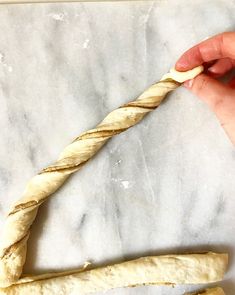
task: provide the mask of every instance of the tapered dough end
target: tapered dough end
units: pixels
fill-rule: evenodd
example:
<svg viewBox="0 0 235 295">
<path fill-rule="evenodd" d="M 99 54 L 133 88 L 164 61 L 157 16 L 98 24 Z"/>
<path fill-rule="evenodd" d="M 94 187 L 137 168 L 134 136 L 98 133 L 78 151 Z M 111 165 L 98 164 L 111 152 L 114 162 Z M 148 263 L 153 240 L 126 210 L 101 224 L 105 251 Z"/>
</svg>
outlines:
<svg viewBox="0 0 235 295">
<path fill-rule="evenodd" d="M 218 287 L 214 288 L 213 288 L 202 290 L 197 292 L 189 293 L 184 294 L 186 295 L 225 295 L 225 294 L 222 288 Z"/>
<path fill-rule="evenodd" d="M 191 70 L 184 72 L 180 72 L 175 70 L 174 68 L 170 70 L 170 72 L 164 75 L 161 80 L 171 79 L 180 83 L 182 83 L 186 81 L 194 78 L 198 75 L 203 72 L 204 68 L 203 66 L 200 66 L 196 67 Z"/>
</svg>

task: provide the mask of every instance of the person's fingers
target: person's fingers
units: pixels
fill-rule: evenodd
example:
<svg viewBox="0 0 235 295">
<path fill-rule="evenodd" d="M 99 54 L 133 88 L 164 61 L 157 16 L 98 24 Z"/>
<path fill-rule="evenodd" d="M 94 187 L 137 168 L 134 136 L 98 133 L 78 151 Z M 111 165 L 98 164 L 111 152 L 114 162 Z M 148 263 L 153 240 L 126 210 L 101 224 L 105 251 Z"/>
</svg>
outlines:
<svg viewBox="0 0 235 295">
<path fill-rule="evenodd" d="M 221 102 L 224 98 L 224 97 L 229 95 L 231 90 L 227 87 L 218 81 L 204 74 L 199 75 L 193 79 L 185 82 L 184 85 L 188 88 L 196 95 L 206 102 L 214 111 L 218 105 L 222 103 Z"/>
<path fill-rule="evenodd" d="M 235 32 L 226 32 L 221 34 L 220 34 L 206 40 L 193 47 L 187 51 L 180 57 L 175 66 L 177 71 L 184 71 L 189 70 L 206 62 L 214 60 L 228 57 L 235 60 Z"/>
<path fill-rule="evenodd" d="M 193 79 L 185 82 L 185 86 L 207 103 L 217 116 L 220 122 L 222 127 L 223 127 L 233 143 L 235 144 L 235 90 L 206 75 L 205 74 L 201 74 Z"/>
<path fill-rule="evenodd" d="M 234 60 L 233 60 L 229 58 L 224 58 L 217 61 L 217 62 L 207 69 L 208 73 L 214 77 L 220 77 L 224 75 L 228 72 L 233 68 L 234 68 L 235 64 Z"/>
</svg>

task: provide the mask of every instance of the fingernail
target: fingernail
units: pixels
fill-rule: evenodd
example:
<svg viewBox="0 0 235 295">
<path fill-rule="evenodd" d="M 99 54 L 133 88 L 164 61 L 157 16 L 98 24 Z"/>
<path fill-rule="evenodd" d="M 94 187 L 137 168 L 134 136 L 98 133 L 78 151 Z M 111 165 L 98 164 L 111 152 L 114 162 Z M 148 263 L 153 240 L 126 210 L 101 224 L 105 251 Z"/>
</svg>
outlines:
<svg viewBox="0 0 235 295">
<path fill-rule="evenodd" d="M 177 62 L 175 66 L 175 68 L 179 71 L 183 71 L 187 70 L 187 64 L 181 62 Z"/>
<path fill-rule="evenodd" d="M 186 81 L 185 80 L 184 85 L 185 87 L 190 89 L 191 88 L 192 88 L 193 83 L 193 79 L 191 79 Z"/>
</svg>

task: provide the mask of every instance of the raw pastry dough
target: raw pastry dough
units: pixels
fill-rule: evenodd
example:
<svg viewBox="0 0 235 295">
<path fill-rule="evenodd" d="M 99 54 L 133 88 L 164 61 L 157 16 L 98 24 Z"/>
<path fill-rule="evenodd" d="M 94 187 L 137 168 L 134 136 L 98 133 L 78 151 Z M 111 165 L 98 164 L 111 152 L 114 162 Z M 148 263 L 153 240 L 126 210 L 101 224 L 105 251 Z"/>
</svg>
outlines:
<svg viewBox="0 0 235 295">
<path fill-rule="evenodd" d="M 98 151 L 111 137 L 124 131 L 141 121 L 146 114 L 157 108 L 166 95 L 171 91 L 177 88 L 180 84 L 178 81 L 182 82 L 199 74 L 204 68 L 198 67 L 186 73 L 179 73 L 172 71 L 167 77 L 153 85 L 148 89 L 134 101 L 130 102 L 111 112 L 97 127 L 82 134 L 78 137 L 68 146 L 64 149 L 56 163 L 46 168 L 37 175 L 31 179 L 26 188 L 21 199 L 15 204 L 8 215 L 0 249 L 0 287 L 8 286 L 17 281 L 21 274 L 26 255 L 27 243 L 30 228 L 37 214 L 38 207 L 63 184 L 70 175 L 81 168 L 89 159 L 95 155 Z"/>
<path fill-rule="evenodd" d="M 190 293 L 184 294 L 187 295 L 225 295 L 225 294 L 222 288 L 217 287 L 217 288 L 206 289 L 202 291 Z"/>
<path fill-rule="evenodd" d="M 203 66 L 199 66 L 199 67 L 193 69 L 186 72 L 179 72 L 174 69 L 174 68 L 170 70 L 170 72 L 164 75 L 161 80 L 172 79 L 176 81 L 181 82 L 181 83 L 186 81 L 192 79 L 203 71 Z"/>
<path fill-rule="evenodd" d="M 78 295 L 110 290 L 114 288 L 153 284 L 154 285 L 194 284 L 210 283 L 222 280 L 227 266 L 228 257 L 227 254 L 207 253 L 203 254 L 170 255 L 146 257 L 131 261 L 95 269 L 75 272 L 73 273 L 51 274 L 21 279 L 18 283 L 0 291 L 0 295 L 29 295 L 33 294 L 38 295 Z"/>
</svg>

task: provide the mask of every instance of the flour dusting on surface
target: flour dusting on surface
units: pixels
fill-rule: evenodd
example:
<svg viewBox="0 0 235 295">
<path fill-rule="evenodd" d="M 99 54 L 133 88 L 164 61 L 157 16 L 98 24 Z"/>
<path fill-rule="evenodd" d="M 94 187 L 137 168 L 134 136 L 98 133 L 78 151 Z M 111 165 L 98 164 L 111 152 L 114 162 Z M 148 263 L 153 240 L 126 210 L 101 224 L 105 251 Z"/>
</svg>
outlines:
<svg viewBox="0 0 235 295">
<path fill-rule="evenodd" d="M 116 165 L 117 165 L 121 164 L 122 160 L 120 159 L 116 161 L 115 164 Z"/>
<path fill-rule="evenodd" d="M 118 178 L 112 177 L 111 180 L 113 182 L 117 184 L 118 184 L 118 186 L 122 188 L 127 189 L 131 188 L 133 186 L 133 182 L 131 181 L 121 179 L 123 178 Z"/>
<path fill-rule="evenodd" d="M 9 71 L 7 72 L 12 72 L 13 70 L 12 66 L 8 65 L 5 61 L 5 54 L 0 52 L 0 64 L 5 68 Z"/>
<path fill-rule="evenodd" d="M 90 40 L 88 39 L 86 39 L 83 44 L 83 48 L 85 49 L 89 48 L 89 44 Z"/>
<path fill-rule="evenodd" d="M 130 182 L 125 180 L 124 180 L 122 181 L 121 182 L 121 183 L 124 188 L 124 189 L 128 189 L 130 186 Z"/>
<path fill-rule="evenodd" d="M 4 54 L 0 52 L 0 63 L 4 63 L 5 55 Z"/>
<path fill-rule="evenodd" d="M 53 19 L 59 21 L 64 21 L 65 17 L 65 13 L 51 13 L 47 16 L 49 16 Z"/>
</svg>

